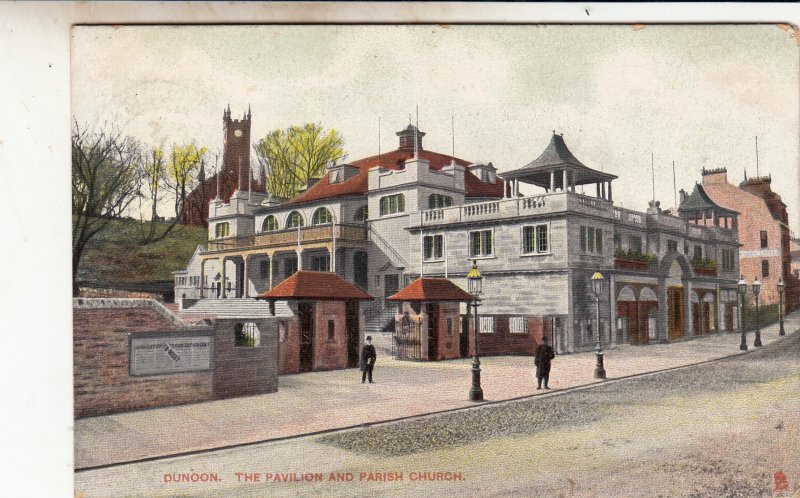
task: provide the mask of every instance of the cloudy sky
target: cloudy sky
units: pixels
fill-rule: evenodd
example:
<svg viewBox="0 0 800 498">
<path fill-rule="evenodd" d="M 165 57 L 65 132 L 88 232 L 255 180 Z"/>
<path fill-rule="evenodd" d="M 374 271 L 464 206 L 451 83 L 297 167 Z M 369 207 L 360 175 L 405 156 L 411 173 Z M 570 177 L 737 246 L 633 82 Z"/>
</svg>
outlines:
<svg viewBox="0 0 800 498">
<path fill-rule="evenodd" d="M 350 160 L 378 153 L 378 116 L 382 122 L 381 151 L 398 145 L 394 132 L 405 126 L 418 104 L 420 128 L 426 132 L 425 148 L 446 153 L 451 151 L 451 115 L 455 121 L 455 155 L 473 161 L 491 161 L 501 171 L 517 168 L 536 158 L 546 146 L 553 129 L 562 134 L 574 154 L 588 166 L 618 175 L 614 190 L 617 205 L 644 210 L 651 195 L 650 160 L 654 156 L 656 195 L 665 207 L 673 204 L 672 160 L 676 164 L 677 187 L 691 190 L 702 168 L 726 167 L 731 182 L 756 174 L 755 139 L 758 135 L 760 174 L 772 174 L 774 188 L 789 206 L 791 230 L 800 231 L 798 200 L 798 88 L 798 46 L 793 35 L 773 25 L 727 26 L 649 26 L 638 30 L 628 26 L 525 26 L 164 26 L 76 27 L 72 35 L 72 101 L 74 118 L 95 127 L 106 121 L 151 145 L 193 141 L 212 149 L 222 149 L 222 109 L 229 104 L 236 118 L 252 106 L 254 140 L 274 129 L 312 121 L 342 132 Z"/>
</svg>

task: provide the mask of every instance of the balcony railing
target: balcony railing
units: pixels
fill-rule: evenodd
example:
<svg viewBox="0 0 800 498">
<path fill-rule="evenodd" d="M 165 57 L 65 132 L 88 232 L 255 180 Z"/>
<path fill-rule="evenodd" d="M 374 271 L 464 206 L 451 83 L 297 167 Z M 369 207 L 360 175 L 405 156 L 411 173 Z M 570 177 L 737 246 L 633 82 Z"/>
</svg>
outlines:
<svg viewBox="0 0 800 498">
<path fill-rule="evenodd" d="M 256 247 L 271 247 L 296 245 L 299 239 L 300 245 L 305 244 L 331 241 L 334 235 L 337 241 L 367 243 L 366 225 L 357 224 L 337 224 L 333 227 L 328 224 L 316 226 L 301 227 L 298 234 L 298 228 L 287 229 L 271 232 L 267 232 L 244 236 L 223 238 L 209 241 L 207 251 L 220 251 Z"/>
<path fill-rule="evenodd" d="M 492 220 L 537 214 L 555 213 L 570 210 L 579 212 L 612 216 L 612 202 L 580 194 L 559 192 L 555 193 L 499 200 L 480 203 L 421 211 L 417 220 L 412 220 L 412 224 L 416 221 L 416 226 L 427 226 L 483 220 Z"/>
</svg>

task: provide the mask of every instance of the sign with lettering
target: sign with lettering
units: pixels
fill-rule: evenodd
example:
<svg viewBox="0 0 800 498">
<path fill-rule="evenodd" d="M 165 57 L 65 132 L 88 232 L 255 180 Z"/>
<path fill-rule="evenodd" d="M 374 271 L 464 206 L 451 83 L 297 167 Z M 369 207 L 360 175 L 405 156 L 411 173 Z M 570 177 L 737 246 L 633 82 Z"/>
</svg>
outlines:
<svg viewBox="0 0 800 498">
<path fill-rule="evenodd" d="M 213 340 L 210 335 L 187 336 L 169 335 L 165 334 L 161 336 L 132 337 L 130 343 L 130 374 L 134 376 L 141 375 L 153 375 L 207 370 L 211 368 L 211 360 Z"/>
</svg>

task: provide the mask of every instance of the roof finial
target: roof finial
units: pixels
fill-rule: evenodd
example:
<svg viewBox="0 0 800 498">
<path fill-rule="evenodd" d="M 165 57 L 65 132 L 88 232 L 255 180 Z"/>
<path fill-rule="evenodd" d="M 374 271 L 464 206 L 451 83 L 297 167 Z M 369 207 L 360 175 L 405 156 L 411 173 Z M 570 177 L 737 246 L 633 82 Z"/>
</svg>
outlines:
<svg viewBox="0 0 800 498">
<path fill-rule="evenodd" d="M 553 135 L 556 135 L 556 131 L 554 130 L 552 130 Z"/>
<path fill-rule="evenodd" d="M 418 108 L 418 104 L 416 107 L 416 128 L 414 134 L 414 159 L 418 159 L 419 158 L 418 153 L 418 139 L 419 131 L 418 121 L 419 117 Z"/>
</svg>

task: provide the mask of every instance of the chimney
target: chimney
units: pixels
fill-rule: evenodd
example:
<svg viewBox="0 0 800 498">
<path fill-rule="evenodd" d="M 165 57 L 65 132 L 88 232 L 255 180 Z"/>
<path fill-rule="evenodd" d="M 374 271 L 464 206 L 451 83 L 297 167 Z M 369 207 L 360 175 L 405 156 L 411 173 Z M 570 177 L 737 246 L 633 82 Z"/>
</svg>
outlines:
<svg viewBox="0 0 800 498">
<path fill-rule="evenodd" d="M 682 188 L 679 192 L 679 200 L 680 198 L 679 206 L 683 204 L 688 196 L 687 192 L 683 189 Z"/>
</svg>

